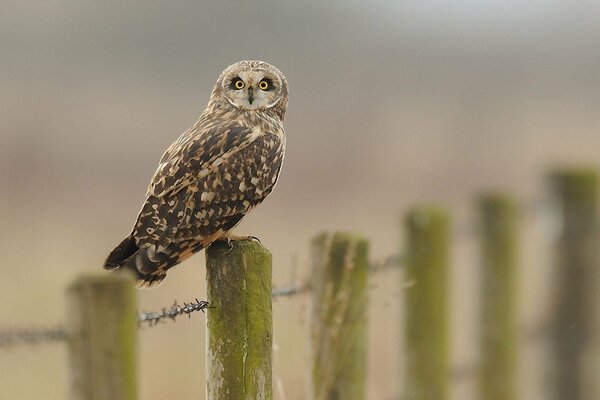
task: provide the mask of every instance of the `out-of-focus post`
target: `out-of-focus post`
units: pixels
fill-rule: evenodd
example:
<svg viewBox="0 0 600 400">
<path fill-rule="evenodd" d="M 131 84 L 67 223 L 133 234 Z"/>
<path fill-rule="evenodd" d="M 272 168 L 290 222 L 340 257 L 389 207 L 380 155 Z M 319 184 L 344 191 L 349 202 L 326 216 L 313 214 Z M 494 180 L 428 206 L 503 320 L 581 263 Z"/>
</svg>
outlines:
<svg viewBox="0 0 600 400">
<path fill-rule="evenodd" d="M 481 371 L 480 380 L 481 398 L 487 400 L 513 400 L 517 398 L 516 370 L 517 334 L 516 330 L 517 318 L 516 312 L 517 254 L 518 213 L 515 203 L 506 195 L 490 194 L 482 197 L 479 203 L 481 234 L 480 253 L 481 279 Z"/>
<path fill-rule="evenodd" d="M 132 278 L 124 274 L 113 273 L 100 276 L 85 276 L 76 280 L 67 290 L 67 330 L 70 361 L 70 400 L 137 400 L 137 335 L 136 312 L 136 296 Z"/>
<path fill-rule="evenodd" d="M 312 242 L 313 271 L 312 276 L 312 319 L 311 323 L 312 353 L 312 371 L 313 399 L 318 400 L 365 400 L 366 366 L 367 357 L 366 350 L 367 320 L 368 242 L 361 237 L 345 233 L 325 234 L 316 237 Z"/>
<path fill-rule="evenodd" d="M 405 398 L 412 400 L 446 400 L 449 392 L 448 313 L 449 219 L 445 210 L 434 208 L 418 208 L 409 213 L 406 219 L 406 258 L 405 281 L 415 283 L 406 290 L 406 356 L 407 372 Z"/>
<path fill-rule="evenodd" d="M 554 284 L 551 309 L 553 313 L 550 332 L 552 356 L 550 384 L 551 392 L 547 398 L 559 400 L 586 400 L 597 399 L 598 393 L 588 388 L 595 382 L 600 367 L 600 359 L 597 354 L 598 340 L 598 319 L 600 314 L 599 283 L 600 261 L 599 256 L 600 242 L 598 234 L 598 173 L 594 170 L 566 170 L 553 173 L 549 179 L 555 201 L 559 231 L 555 245 Z"/>
</svg>

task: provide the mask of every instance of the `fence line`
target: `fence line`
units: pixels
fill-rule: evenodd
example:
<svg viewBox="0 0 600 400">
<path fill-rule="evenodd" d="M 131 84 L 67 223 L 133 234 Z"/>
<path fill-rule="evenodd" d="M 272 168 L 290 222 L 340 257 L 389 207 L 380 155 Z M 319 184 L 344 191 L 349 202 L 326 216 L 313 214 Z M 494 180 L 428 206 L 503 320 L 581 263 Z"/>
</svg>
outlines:
<svg viewBox="0 0 600 400">
<path fill-rule="evenodd" d="M 40 327 L 10 328 L 0 330 L 0 349 L 21 345 L 32 345 L 65 341 L 67 337 L 64 326 L 58 325 L 53 327 Z M 175 321 L 179 316 L 186 315 L 191 318 L 191 314 L 200 311 L 204 313 L 210 306 L 208 301 L 196 299 L 190 302 L 183 302 L 181 306 L 176 299 L 172 306 L 164 308 L 158 311 L 142 311 L 137 313 L 136 320 L 140 328 L 146 326 L 151 327 L 169 321 Z M 286 286 L 273 288 L 272 293 L 272 298 L 291 297 L 305 294 L 311 291 L 311 283 L 308 280 Z M 387 271 L 402 264 L 402 257 L 398 255 L 391 255 L 378 262 L 370 262 L 369 267 L 372 274 Z M 409 287 L 408 283 L 402 287 Z"/>
<path fill-rule="evenodd" d="M 208 305 L 205 301 L 195 299 L 193 302 L 185 303 L 183 307 L 179 306 L 177 301 L 171 306 L 155 312 L 140 312 L 137 318 L 139 322 L 143 323 L 148 322 L 151 326 L 156 322 L 161 322 L 183 314 L 188 314 L 198 311 L 204 311 Z M 537 217 L 541 214 L 545 213 L 552 205 L 551 199 L 547 198 L 539 198 L 529 202 L 516 204 L 519 206 L 518 212 L 520 216 Z M 405 254 L 393 254 L 380 260 L 374 261 L 370 261 L 369 265 L 371 273 L 377 273 L 391 269 L 398 266 L 402 266 L 405 262 Z M 304 294 L 311 289 L 308 280 L 307 280 L 285 286 L 274 288 L 272 293 L 274 298 L 292 296 Z M 473 238 L 480 233 L 480 226 L 476 223 L 468 223 L 460 225 L 453 225 L 452 232 L 452 240 Z M 50 337 L 52 331 L 60 330 L 60 328 L 30 329 L 12 329 L 0 330 L 0 349 L 2 346 L 3 341 L 7 341 L 11 331 L 19 333 L 19 336 L 25 337 L 27 332 L 31 333 L 31 336 L 36 336 L 39 332 L 42 337 L 45 331 Z M 600 227 L 596 227 L 596 230 L 600 231 Z M 600 223 L 594 224 L 599 226 Z M 180 307 L 181 311 L 177 311 Z M 23 332 L 22 336 L 19 332 Z"/>
<path fill-rule="evenodd" d="M 221 290 L 214 290 L 210 300 L 218 310 L 213 310 L 208 301 L 195 300 L 195 302 L 185 303 L 181 307 L 177 302 L 172 306 L 157 312 L 139 312 L 136 319 L 126 317 L 135 313 L 130 304 L 125 318 L 121 318 L 119 312 L 107 311 L 107 320 L 103 323 L 94 323 L 96 312 L 90 312 L 94 307 L 86 305 L 85 301 L 73 301 L 69 304 L 75 304 L 73 313 L 68 313 L 67 329 L 61 327 L 40 329 L 16 329 L 0 331 L 0 347 L 10 347 L 19 344 L 49 343 L 69 340 L 69 349 L 73 346 L 72 342 L 84 342 L 89 339 L 81 334 L 82 330 L 95 331 L 94 337 L 104 337 L 104 331 L 100 327 L 113 326 L 113 328 L 121 323 L 133 328 L 135 333 L 135 320 L 139 326 L 153 326 L 167 320 L 175 320 L 178 316 L 186 314 L 190 317 L 191 313 L 208 309 L 209 313 L 208 321 L 209 337 L 229 343 L 233 340 L 240 340 L 242 352 L 227 353 L 231 349 L 227 346 L 211 346 L 209 338 L 207 372 L 209 392 L 208 398 L 215 399 L 227 398 L 210 391 L 219 385 L 228 388 L 236 387 L 234 381 L 242 379 L 244 393 L 262 393 L 264 398 L 271 398 L 271 352 L 272 348 L 271 303 L 272 298 L 299 296 L 308 293 L 312 294 L 314 302 L 319 305 L 317 312 L 313 312 L 313 323 L 320 324 L 312 333 L 320 342 L 334 339 L 329 346 L 335 354 L 329 358 L 337 362 L 342 359 L 346 359 L 349 354 L 355 354 L 357 359 L 362 360 L 365 343 L 363 339 L 358 340 L 357 350 L 352 347 L 341 346 L 347 342 L 349 330 L 365 328 L 367 302 L 362 296 L 365 292 L 346 285 L 354 279 L 348 274 L 343 273 L 336 277 L 336 273 L 324 271 L 337 256 L 327 253 L 321 261 L 322 268 L 318 270 L 333 279 L 329 282 L 324 282 L 328 279 L 316 280 L 315 269 L 311 273 L 311 280 L 296 280 L 289 286 L 272 288 L 270 271 L 266 280 L 261 278 L 257 288 L 249 289 L 247 279 L 254 279 L 250 275 L 257 273 L 260 268 L 248 268 L 248 254 L 244 252 L 237 254 L 242 258 L 216 261 L 214 247 L 207 251 L 207 278 L 209 285 L 231 284 L 238 278 L 244 281 L 239 290 L 231 290 L 232 296 L 225 296 L 224 300 L 220 298 Z M 415 399 L 446 398 L 448 391 L 449 380 L 459 380 L 478 376 L 482 385 L 482 365 L 485 370 L 485 353 L 482 363 L 471 363 L 457 367 L 451 365 L 447 349 L 449 345 L 447 323 L 447 298 L 449 284 L 446 280 L 449 260 L 448 254 L 450 243 L 477 235 L 481 236 L 483 249 L 491 250 L 492 254 L 506 253 L 502 248 L 502 238 L 498 239 L 492 229 L 496 228 L 494 221 L 487 221 L 479 214 L 478 222 L 461 225 L 449 228 L 446 209 L 430 209 L 422 208 L 408 216 L 407 223 L 407 239 L 406 254 L 395 254 L 376 262 L 367 263 L 365 252 L 364 267 L 364 274 L 375 274 L 396 269 L 402 266 L 407 281 L 399 285 L 404 289 L 412 289 L 406 292 L 408 353 L 402 356 L 407 357 L 409 369 L 408 391 Z M 551 344 L 556 365 L 568 364 L 572 374 L 559 383 L 558 388 L 564 392 L 577 393 L 578 398 L 584 398 L 578 394 L 584 389 L 582 382 L 573 377 L 581 375 L 580 369 L 585 349 L 581 345 L 579 338 L 587 338 L 589 325 L 595 314 L 594 297 L 580 293 L 577 281 L 591 284 L 597 267 L 598 255 L 595 251 L 594 241 L 598 232 L 597 216 L 593 210 L 596 205 L 596 177 L 593 173 L 594 184 L 581 192 L 587 196 L 580 196 L 580 191 L 574 186 L 570 186 L 569 179 L 577 179 L 577 172 L 574 177 L 568 173 L 555 178 L 555 184 L 560 190 L 549 201 L 539 202 L 532 206 L 528 205 L 517 213 L 519 217 L 531 216 L 540 217 L 542 211 L 552 210 L 553 214 L 549 214 L 557 224 L 552 232 L 556 234 L 553 239 L 557 240 L 558 261 L 561 273 L 565 276 L 576 273 L 579 278 L 574 280 L 568 285 L 562 284 L 561 288 L 566 294 L 561 298 L 564 308 L 556 312 L 555 319 L 549 323 L 536 328 L 537 332 L 530 334 L 531 328 L 517 332 L 509 325 L 514 325 L 513 315 L 514 311 L 509 303 L 513 300 L 512 277 L 505 279 L 493 279 L 498 274 L 508 274 L 514 269 L 518 269 L 514 262 L 490 261 L 495 255 L 485 261 L 485 250 L 482 258 L 484 263 L 479 267 L 492 269 L 486 272 L 493 274 L 486 277 L 483 268 L 484 280 L 480 283 L 485 285 L 483 300 L 486 305 L 488 321 L 502 319 L 502 327 L 508 328 L 502 332 L 511 332 L 512 340 L 524 339 L 528 341 L 539 340 L 540 336 L 551 337 Z M 318 392 L 317 386 L 314 386 L 318 398 L 328 398 L 341 392 L 339 388 L 348 386 L 336 386 L 333 374 L 336 370 L 332 363 L 326 362 L 315 362 L 313 378 L 315 385 L 327 386 L 324 392 Z M 126 353 L 129 361 L 116 362 L 113 367 L 102 366 L 103 370 L 112 370 L 107 379 L 106 387 L 114 384 L 124 375 L 135 373 L 135 362 L 131 362 L 133 347 L 128 345 L 125 350 L 118 353 Z M 514 378 L 515 370 L 507 364 L 502 364 L 504 355 L 493 354 L 495 365 L 492 369 L 497 372 L 499 368 L 505 370 L 500 385 Z M 342 330 L 346 335 L 331 335 L 343 325 L 346 311 L 350 309 L 352 301 L 359 305 L 361 310 L 365 312 L 364 318 L 355 315 L 347 320 L 350 328 Z M 227 274 L 221 278 L 214 274 L 220 274 L 219 267 L 233 261 L 237 272 L 243 266 L 245 274 Z M 347 249 L 338 255 L 344 266 L 343 270 L 354 270 L 354 267 L 347 267 L 355 256 L 352 250 Z M 122 387 L 123 395 L 118 398 L 136 398 L 136 384 L 134 380 Z M 257 356 L 257 361 L 250 364 L 269 368 L 252 372 L 252 368 L 248 369 L 247 360 L 256 349 L 262 349 Z M 83 344 L 88 350 L 80 351 L 83 365 L 93 351 L 99 352 L 102 346 Z M 506 340 L 506 334 L 487 336 L 487 347 L 498 347 L 498 343 Z M 257 332 L 252 333 L 246 330 L 258 319 L 252 317 L 253 309 L 266 317 L 265 321 L 257 323 Z M 120 302 L 116 300 L 108 307 L 110 296 L 104 296 L 99 309 L 100 319 L 105 310 L 114 309 L 115 304 Z M 234 323 L 235 329 L 214 330 L 215 318 L 229 326 Z M 232 304 L 240 309 L 238 314 L 228 311 L 221 300 Z M 312 346 L 316 361 L 328 351 L 319 350 L 318 346 Z M 113 343 L 130 339 L 129 333 L 120 339 L 114 337 L 109 341 Z M 569 197 L 574 191 L 579 203 L 569 203 Z M 231 381 L 223 381 L 223 367 L 230 375 Z M 254 297 L 255 293 L 266 289 L 266 295 L 258 299 Z M 330 306 L 319 300 L 323 296 L 332 298 Z M 97 376 L 93 370 L 97 363 L 91 361 L 92 372 L 85 373 L 89 376 Z M 487 284 L 491 279 L 499 286 L 492 289 Z M 577 326 L 579 336 L 573 339 L 573 326 Z M 77 376 L 79 370 L 86 368 L 73 368 L 72 376 Z M 577 299 L 579 307 L 572 307 L 571 299 Z M 485 331 L 486 318 L 478 322 Z M 501 294 L 502 300 L 495 299 L 492 292 Z M 242 377 L 238 372 L 240 359 L 242 363 Z M 498 398 L 513 397 L 512 388 L 509 394 Z M 87 290 L 86 296 L 92 296 L 93 290 Z M 127 371 L 118 370 L 124 365 L 128 366 Z M 490 380 L 488 390 L 495 391 Z M 574 345 L 570 346 L 567 339 L 574 340 Z M 228 252 L 227 258 L 237 256 Z M 314 334 L 321 329 L 324 335 Z M 354 398 L 344 391 L 346 398 Z M 243 322 L 244 327 L 239 328 L 238 324 Z M 214 374 L 210 372 L 211 368 L 216 369 Z M 565 323 L 574 319 L 576 323 Z M 578 212 L 580 205 L 584 212 Z M 591 279 L 581 279 L 582 275 Z M 107 342 L 105 348 L 112 347 Z M 75 399 L 85 399 L 81 395 Z M 341 376 L 349 372 L 342 371 Z M 91 388 L 95 382 L 89 382 Z M 568 313 L 567 309 L 576 310 Z M 234 356 L 225 357 L 226 353 Z M 75 314 L 80 315 L 73 320 Z M 126 332 L 119 328 L 120 333 Z M 357 337 L 365 336 L 358 333 Z M 570 261 L 575 259 L 575 265 Z M 360 394 L 355 397 L 362 398 Z M 210 268 L 211 258 L 213 263 Z M 318 263 L 313 263 L 314 268 Z M 357 391 L 362 392 L 364 388 Z"/>
<path fill-rule="evenodd" d="M 48 327 L 42 327 L 6 328 L 0 329 L 0 349 L 21 345 L 33 345 L 65 341 L 67 337 L 64 328 L 59 324 Z M 171 307 L 165 307 L 159 311 L 139 312 L 136 318 L 140 328 L 146 325 L 150 327 L 169 320 L 174 322 L 177 317 L 185 314 L 190 318 L 192 313 L 199 311 L 204 312 L 209 306 L 208 302 L 196 299 L 188 303 L 184 302 L 182 307 L 176 299 Z M 312 290 L 309 280 L 303 280 L 284 286 L 273 288 L 272 293 L 273 299 L 293 297 L 306 294 Z M 405 254 L 395 254 L 385 257 L 379 261 L 373 261 L 369 263 L 370 272 L 375 274 L 391 270 L 396 267 L 404 266 L 405 260 Z M 454 227 L 452 239 L 474 237 L 478 232 L 478 226 L 473 224 Z M 548 209 L 548 201 L 544 202 L 536 202 L 519 215 L 535 217 Z M 529 327 L 524 334 L 526 341 L 534 341 L 538 339 L 547 329 L 547 323 L 542 327 Z M 415 281 L 407 281 L 401 288 L 407 288 L 413 285 Z"/>
</svg>

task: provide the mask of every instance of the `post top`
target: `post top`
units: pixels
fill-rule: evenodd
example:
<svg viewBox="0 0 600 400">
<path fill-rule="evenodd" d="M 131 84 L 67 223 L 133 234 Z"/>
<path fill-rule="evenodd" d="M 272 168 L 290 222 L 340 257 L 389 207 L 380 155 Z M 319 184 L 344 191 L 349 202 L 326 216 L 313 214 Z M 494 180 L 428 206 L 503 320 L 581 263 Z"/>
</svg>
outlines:
<svg viewBox="0 0 600 400">
<path fill-rule="evenodd" d="M 68 285 L 68 290 L 76 290 L 81 287 L 88 286 L 99 286 L 121 284 L 125 284 L 133 286 L 135 280 L 133 274 L 128 271 L 117 271 L 113 272 L 88 272 L 78 277 Z"/>
<path fill-rule="evenodd" d="M 207 252 L 230 253 L 239 253 L 258 252 L 262 252 L 270 254 L 269 250 L 259 242 L 254 239 L 243 239 L 241 240 L 233 240 L 228 242 L 221 240 L 214 242 L 207 248 Z"/>
</svg>

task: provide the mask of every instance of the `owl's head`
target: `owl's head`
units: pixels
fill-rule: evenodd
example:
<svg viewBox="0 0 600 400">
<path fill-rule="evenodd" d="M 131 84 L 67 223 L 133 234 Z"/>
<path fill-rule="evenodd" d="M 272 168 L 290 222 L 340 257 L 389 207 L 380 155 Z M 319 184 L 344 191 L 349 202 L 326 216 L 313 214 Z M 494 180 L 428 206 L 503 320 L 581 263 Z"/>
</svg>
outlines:
<svg viewBox="0 0 600 400">
<path fill-rule="evenodd" d="M 220 76 L 213 92 L 213 97 L 220 96 L 230 104 L 236 108 L 242 110 L 263 110 L 275 108 L 281 109 L 283 114 L 287 106 L 288 92 L 288 87 L 287 82 L 283 74 L 275 67 L 265 62 L 259 61 L 241 61 L 228 67 Z"/>
</svg>

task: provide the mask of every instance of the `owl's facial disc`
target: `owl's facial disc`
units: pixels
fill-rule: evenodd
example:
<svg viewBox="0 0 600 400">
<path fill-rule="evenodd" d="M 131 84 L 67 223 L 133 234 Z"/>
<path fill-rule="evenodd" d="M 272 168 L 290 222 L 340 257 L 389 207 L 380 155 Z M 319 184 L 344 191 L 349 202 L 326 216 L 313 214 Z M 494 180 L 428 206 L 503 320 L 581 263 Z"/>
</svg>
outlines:
<svg viewBox="0 0 600 400">
<path fill-rule="evenodd" d="M 281 82 L 279 78 L 269 71 L 259 69 L 255 70 L 241 71 L 230 76 L 223 82 L 225 89 L 225 97 L 232 105 L 240 109 L 247 110 L 264 109 L 269 108 L 276 104 L 280 98 L 281 88 Z"/>
</svg>

